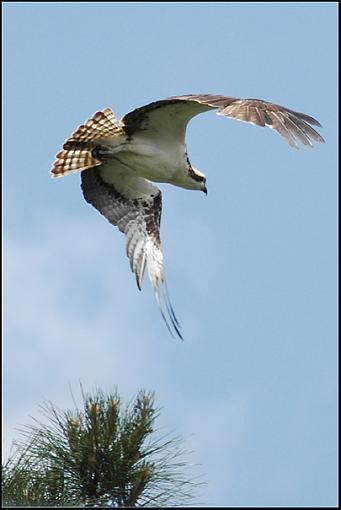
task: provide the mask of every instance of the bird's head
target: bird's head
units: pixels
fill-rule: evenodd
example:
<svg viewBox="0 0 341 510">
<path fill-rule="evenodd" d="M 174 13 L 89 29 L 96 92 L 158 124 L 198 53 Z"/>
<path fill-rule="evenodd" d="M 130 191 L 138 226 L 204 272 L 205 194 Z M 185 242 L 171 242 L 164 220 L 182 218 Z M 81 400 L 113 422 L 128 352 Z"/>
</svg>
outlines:
<svg viewBox="0 0 341 510">
<path fill-rule="evenodd" d="M 206 179 L 205 175 L 200 172 L 197 170 L 195 170 L 196 175 L 196 179 L 198 183 L 199 187 L 199 189 L 205 193 L 207 195 Z"/>
<path fill-rule="evenodd" d="M 195 168 L 191 167 L 190 177 L 191 177 L 193 188 L 202 191 L 207 195 L 206 178 L 206 176 L 201 172 Z"/>
</svg>

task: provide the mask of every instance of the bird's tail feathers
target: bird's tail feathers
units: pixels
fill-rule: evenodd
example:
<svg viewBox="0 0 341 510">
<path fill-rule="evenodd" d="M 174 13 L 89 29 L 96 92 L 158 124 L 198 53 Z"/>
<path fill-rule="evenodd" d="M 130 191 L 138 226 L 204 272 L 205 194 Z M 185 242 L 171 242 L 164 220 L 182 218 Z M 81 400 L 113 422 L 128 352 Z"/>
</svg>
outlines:
<svg viewBox="0 0 341 510">
<path fill-rule="evenodd" d="M 86 142 L 66 142 L 63 147 L 63 150 L 58 153 L 55 161 L 50 172 L 52 178 L 59 178 L 74 172 L 79 172 L 94 167 L 98 166 L 102 163 L 93 156 L 92 149 L 94 148 L 94 144 L 90 142 L 84 143 Z"/>
<path fill-rule="evenodd" d="M 73 172 L 79 172 L 86 169 L 100 165 L 102 162 L 94 156 L 93 150 L 104 141 L 124 134 L 122 126 L 110 108 L 106 108 L 102 111 L 98 111 L 89 119 L 84 124 L 80 125 L 77 129 L 65 142 L 63 146 L 63 150 L 57 154 L 50 173 L 52 178 L 58 178 Z"/>
</svg>

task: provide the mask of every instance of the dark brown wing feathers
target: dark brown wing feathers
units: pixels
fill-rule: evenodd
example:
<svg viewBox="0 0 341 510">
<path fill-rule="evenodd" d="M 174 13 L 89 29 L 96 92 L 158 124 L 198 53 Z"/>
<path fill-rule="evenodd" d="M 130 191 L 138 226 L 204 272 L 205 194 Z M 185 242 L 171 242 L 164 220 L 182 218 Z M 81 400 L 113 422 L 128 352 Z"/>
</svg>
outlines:
<svg viewBox="0 0 341 510">
<path fill-rule="evenodd" d="M 160 237 L 159 232 L 161 213 L 161 191 L 155 196 L 147 200 L 139 199 L 134 199 L 130 200 L 120 194 L 114 187 L 103 180 L 96 169 L 89 169 L 81 172 L 81 186 L 85 199 L 98 210 L 112 224 L 118 227 L 120 231 L 126 235 L 126 249 L 132 271 L 136 274 L 136 280 L 140 291 L 145 267 L 142 248 L 136 256 L 135 248 L 139 240 L 139 236 L 135 235 L 135 230 L 131 228 L 133 222 L 136 224 L 140 223 L 146 225 L 146 234 L 152 238 L 155 245 L 160 246 Z M 141 228 L 138 233 L 141 234 L 142 230 Z"/>
<path fill-rule="evenodd" d="M 143 128 L 148 116 L 160 108 L 174 104 L 189 103 L 195 103 L 207 106 L 207 109 L 218 109 L 218 114 L 238 120 L 250 123 L 262 127 L 267 126 L 273 129 L 278 133 L 294 148 L 298 148 L 297 140 L 308 146 L 313 147 L 311 140 L 323 143 L 324 139 L 311 126 L 317 126 L 322 127 L 320 123 L 312 117 L 264 100 L 254 99 L 239 99 L 234 97 L 217 95 L 190 95 L 186 96 L 177 96 L 167 99 L 154 102 L 133 111 L 124 116 L 121 122 L 123 128 L 129 136 L 139 129 Z M 199 110 L 188 117 L 184 122 L 186 124 L 191 117 L 201 112 Z"/>
<path fill-rule="evenodd" d="M 121 232 L 125 234 L 126 240 L 126 251 L 130 264 L 131 269 L 135 274 L 138 288 L 141 289 L 145 268 L 148 267 L 149 274 L 159 307 L 163 318 L 171 334 L 175 333 L 182 339 L 180 328 L 169 298 L 163 267 L 163 258 L 160 237 L 160 226 L 162 203 L 161 191 L 154 187 L 156 191 L 142 198 L 128 198 L 120 193 L 113 184 L 107 182 L 101 177 L 100 172 L 96 167 L 82 171 L 81 176 L 81 186 L 85 200 L 92 205 L 112 224 L 118 227 Z"/>
</svg>

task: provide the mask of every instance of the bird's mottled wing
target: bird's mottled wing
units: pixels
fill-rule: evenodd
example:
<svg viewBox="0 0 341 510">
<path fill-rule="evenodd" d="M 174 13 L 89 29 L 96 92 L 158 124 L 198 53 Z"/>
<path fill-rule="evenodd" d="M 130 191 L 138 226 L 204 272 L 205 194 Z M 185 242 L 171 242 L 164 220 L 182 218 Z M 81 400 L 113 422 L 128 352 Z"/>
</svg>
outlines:
<svg viewBox="0 0 341 510">
<path fill-rule="evenodd" d="M 96 148 L 104 144 L 113 137 L 116 137 L 124 134 L 121 125 L 110 108 L 107 108 L 96 113 L 73 133 L 63 144 L 63 150 L 57 154 L 51 170 L 51 177 L 56 178 L 61 177 L 72 172 L 77 172 L 100 165 L 101 161 L 96 156 Z"/>
<path fill-rule="evenodd" d="M 131 136 L 137 132 L 148 135 L 153 134 L 159 137 L 177 139 L 184 143 L 185 131 L 188 121 L 197 114 L 213 109 L 218 109 L 218 114 L 263 127 L 270 127 L 284 138 L 293 148 L 298 148 L 298 141 L 312 148 L 312 141 L 323 142 L 325 141 L 312 126 L 321 126 L 319 122 L 311 116 L 259 99 L 240 99 L 233 97 L 217 95 L 188 95 L 186 96 L 177 96 L 154 102 L 128 113 L 121 121 L 124 129 Z"/>
<path fill-rule="evenodd" d="M 173 335 L 173 331 L 181 338 L 180 328 L 169 299 L 166 283 L 163 262 L 163 256 L 160 238 L 160 224 L 162 204 L 161 191 L 147 180 L 117 169 L 113 172 L 113 168 L 103 164 L 102 167 L 84 170 L 81 174 L 81 186 L 85 199 L 91 204 L 126 236 L 126 250 L 130 263 L 131 270 L 135 273 L 138 287 L 141 291 L 142 282 L 146 265 L 149 275 L 161 313 L 169 330 Z"/>
</svg>

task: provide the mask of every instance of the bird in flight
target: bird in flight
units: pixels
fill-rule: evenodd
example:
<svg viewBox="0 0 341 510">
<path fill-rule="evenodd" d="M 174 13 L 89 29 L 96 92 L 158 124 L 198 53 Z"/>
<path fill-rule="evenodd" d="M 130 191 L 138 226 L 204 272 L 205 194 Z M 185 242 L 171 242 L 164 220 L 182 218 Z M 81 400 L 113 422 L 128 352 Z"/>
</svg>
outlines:
<svg viewBox="0 0 341 510">
<path fill-rule="evenodd" d="M 125 234 L 127 255 L 139 289 L 141 290 L 144 273 L 147 265 L 150 280 L 163 318 L 171 334 L 176 334 L 181 338 L 180 326 L 169 299 L 163 264 L 163 256 L 160 238 L 160 224 L 162 204 L 161 190 L 151 182 L 167 183 L 190 190 L 199 190 L 207 194 L 206 176 L 191 164 L 186 150 L 185 135 L 187 124 L 192 117 L 210 110 L 217 110 L 218 115 L 273 129 L 292 147 L 298 149 L 300 143 L 312 147 L 312 141 L 325 142 L 313 126 L 322 126 L 312 117 L 264 100 L 254 99 L 242 99 L 219 95 L 182 95 L 156 101 L 131 111 L 120 120 L 116 118 L 110 107 L 96 113 L 76 130 L 65 142 L 61 151 L 57 154 L 51 170 L 51 177 L 58 178 L 73 172 L 81 172 L 81 187 L 86 201 L 92 205 L 112 224 Z"/>
</svg>

